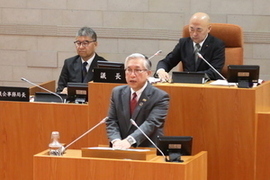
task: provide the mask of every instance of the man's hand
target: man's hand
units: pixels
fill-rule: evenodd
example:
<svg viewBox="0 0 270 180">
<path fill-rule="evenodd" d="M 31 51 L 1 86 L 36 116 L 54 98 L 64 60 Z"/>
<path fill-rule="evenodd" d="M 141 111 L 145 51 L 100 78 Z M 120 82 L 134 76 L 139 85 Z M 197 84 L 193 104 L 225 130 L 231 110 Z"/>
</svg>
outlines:
<svg viewBox="0 0 270 180">
<path fill-rule="evenodd" d="M 66 87 L 62 90 L 61 94 L 67 94 L 67 87 Z"/>
<path fill-rule="evenodd" d="M 171 77 L 170 76 L 164 69 L 159 69 L 157 72 L 158 76 L 162 83 L 163 82 L 170 82 Z"/>
<path fill-rule="evenodd" d="M 131 144 L 125 139 L 123 140 L 118 140 L 114 141 L 112 148 L 119 149 L 127 149 L 131 147 Z"/>
</svg>

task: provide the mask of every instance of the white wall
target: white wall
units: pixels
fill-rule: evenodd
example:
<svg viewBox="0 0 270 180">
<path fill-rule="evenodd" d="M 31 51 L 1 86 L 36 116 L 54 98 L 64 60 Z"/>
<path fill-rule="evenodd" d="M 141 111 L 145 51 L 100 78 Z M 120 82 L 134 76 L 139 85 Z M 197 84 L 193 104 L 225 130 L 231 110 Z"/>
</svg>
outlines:
<svg viewBox="0 0 270 180">
<path fill-rule="evenodd" d="M 63 60 L 76 54 L 73 43 L 75 34 L 80 27 L 85 26 L 90 26 L 97 32 L 99 45 L 97 50 L 98 54 L 103 56 L 107 59 L 113 61 L 123 61 L 127 55 L 135 52 L 139 52 L 150 56 L 161 48 L 163 52 L 160 56 L 153 58 L 153 71 L 157 62 L 170 52 L 177 42 L 181 35 L 182 27 L 187 24 L 190 16 L 194 13 L 200 11 L 208 13 L 214 23 L 228 23 L 237 24 L 243 27 L 245 48 L 244 51 L 244 64 L 257 64 L 261 66 L 260 79 L 270 80 L 269 62 L 270 40 L 270 10 L 269 12 L 270 1 L 264 0 L 206 0 L 204 1 L 194 0 L 103 0 L 5 0 L 0 0 L 0 85 L 25 86 L 30 86 L 20 80 L 21 76 L 38 83 L 40 83 L 51 80 L 57 80 L 63 64 Z"/>
</svg>

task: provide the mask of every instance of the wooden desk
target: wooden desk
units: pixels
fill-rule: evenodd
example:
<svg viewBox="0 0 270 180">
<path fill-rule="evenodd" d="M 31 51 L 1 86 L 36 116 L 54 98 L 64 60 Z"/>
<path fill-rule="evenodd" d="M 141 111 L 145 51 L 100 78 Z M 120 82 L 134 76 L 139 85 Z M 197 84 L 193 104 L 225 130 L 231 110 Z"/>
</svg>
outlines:
<svg viewBox="0 0 270 180">
<path fill-rule="evenodd" d="M 162 157 L 156 157 L 148 161 L 136 160 L 106 159 L 108 158 L 89 158 L 81 156 L 81 150 L 67 150 L 66 154 L 62 157 L 57 157 L 47 156 L 47 150 L 34 156 L 34 180 L 45 180 L 74 179 L 86 180 L 90 179 L 99 180 L 139 180 L 143 179 L 152 180 L 162 180 L 166 179 L 181 180 L 207 180 L 207 152 L 201 152 L 193 156 L 183 156 L 182 159 L 186 161 L 182 163 L 174 163 L 164 162 Z"/>
<path fill-rule="evenodd" d="M 208 180 L 237 180 L 241 179 L 250 180 L 256 180 L 256 166 L 260 166 L 256 160 L 258 156 L 257 148 L 258 122 L 257 112 L 262 111 L 269 111 L 270 103 L 270 82 L 267 82 L 253 89 L 244 89 L 233 87 L 212 86 L 208 84 L 157 84 L 155 86 L 168 92 L 171 98 L 169 112 L 165 126 L 165 135 L 186 136 L 194 136 L 193 147 L 193 153 L 197 153 L 201 151 L 208 151 Z M 89 83 L 90 93 L 90 101 L 98 97 L 98 102 L 89 104 L 89 108 L 96 113 L 92 115 L 98 120 L 90 122 L 93 126 L 100 119 L 107 115 L 107 108 L 109 101 L 111 90 L 116 85 L 112 84 L 98 83 Z M 99 128 L 90 136 L 97 137 L 88 142 L 90 146 L 107 143 L 107 141 L 105 129 Z M 270 172 L 264 171 L 264 175 L 269 176 Z M 269 126 L 262 128 L 269 128 L 270 124 L 265 124 Z"/>
<path fill-rule="evenodd" d="M 269 154 L 270 146 L 270 112 L 259 112 L 257 115 L 258 120 L 257 123 L 257 130 L 256 149 L 256 176 L 257 180 L 262 180 L 269 177 L 270 172 L 269 172 L 270 152 Z"/>
<path fill-rule="evenodd" d="M 61 142 L 70 142 L 87 130 L 89 126 L 88 123 L 89 114 L 87 105 L 75 105 L 69 104 L 47 103 L 10 102 L 0 101 L 0 140 L 1 144 L 0 153 L 0 180 L 31 180 L 33 177 L 32 173 L 33 171 L 33 155 L 47 148 L 50 141 L 51 132 L 55 130 L 60 131 L 60 138 Z M 87 142 L 90 136 L 86 136 L 71 147 L 78 148 L 88 146 Z"/>
<path fill-rule="evenodd" d="M 241 89 L 230 87 L 219 87 L 207 85 L 179 84 L 157 84 L 156 86 L 168 92 L 171 98 L 170 108 L 165 128 L 166 135 L 190 135 L 194 137 L 193 154 L 196 154 L 202 151 L 207 151 L 208 155 L 208 180 L 238 180 L 240 179 L 251 180 L 261 179 L 255 177 L 270 177 L 270 172 L 265 165 L 269 162 L 270 158 L 268 145 L 264 142 L 269 142 L 270 123 L 268 121 L 267 113 L 270 112 L 270 81 L 264 84 L 254 89 Z M 78 137 L 96 124 L 107 115 L 111 92 L 112 88 L 120 84 L 98 83 L 89 83 L 89 104 L 85 105 L 70 104 L 48 103 L 8 102 L 0 101 L 0 139 L 1 143 L 0 154 L 0 180 L 32 180 L 33 155 L 46 149 L 50 140 L 50 135 L 52 131 L 56 130 L 60 132 L 61 142 L 69 143 Z M 69 148 L 75 148 L 79 149 L 83 147 L 96 146 L 100 144 L 108 144 L 104 123 Z"/>
</svg>

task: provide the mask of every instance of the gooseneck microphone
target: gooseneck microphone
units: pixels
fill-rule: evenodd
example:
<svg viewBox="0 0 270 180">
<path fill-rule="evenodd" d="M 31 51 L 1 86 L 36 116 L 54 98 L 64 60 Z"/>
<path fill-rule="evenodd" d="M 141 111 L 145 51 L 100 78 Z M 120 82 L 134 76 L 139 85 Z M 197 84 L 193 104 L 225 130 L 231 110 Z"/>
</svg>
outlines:
<svg viewBox="0 0 270 180">
<path fill-rule="evenodd" d="M 197 51 L 198 57 L 199 57 L 212 68 L 215 72 L 221 76 L 223 80 L 227 81 L 227 79 L 222 75 L 220 75 L 222 74 L 218 72 L 206 59 L 198 52 Z"/>
<path fill-rule="evenodd" d="M 90 129 L 77 138 L 67 145 L 62 149 L 62 154 L 63 154 L 65 150 L 80 139 L 89 133 L 97 127 L 102 124 L 106 122 L 108 118 L 109 117 L 106 117 L 104 118 L 98 123 Z"/>
<path fill-rule="evenodd" d="M 164 158 L 165 161 L 168 161 L 166 157 L 163 152 L 159 149 L 155 143 L 147 136 L 137 124 L 133 119 L 130 119 L 131 123 L 138 129 L 139 129 L 144 136 L 152 143 L 150 144 L 153 144 L 155 148 L 159 151 Z"/>
<path fill-rule="evenodd" d="M 58 94 L 47 89 L 37 84 L 30 81 L 25 78 L 22 77 L 21 80 L 26 82 L 30 84 L 38 87 L 56 96 L 60 98 L 62 103 L 64 103 L 64 101 L 62 97 Z"/>
<path fill-rule="evenodd" d="M 160 50 L 158 51 L 150 57 L 147 59 L 149 60 L 158 55 L 162 53 L 162 50 Z"/>
</svg>

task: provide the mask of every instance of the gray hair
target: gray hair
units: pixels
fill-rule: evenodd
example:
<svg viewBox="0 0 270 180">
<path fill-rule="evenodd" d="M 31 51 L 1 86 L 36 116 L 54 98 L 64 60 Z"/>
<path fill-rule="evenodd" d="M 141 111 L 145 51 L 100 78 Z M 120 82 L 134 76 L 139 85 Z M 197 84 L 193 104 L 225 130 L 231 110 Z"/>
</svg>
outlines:
<svg viewBox="0 0 270 180">
<path fill-rule="evenodd" d="M 95 31 L 89 27 L 84 27 L 80 28 L 76 34 L 76 37 L 81 36 L 87 36 L 89 37 L 95 41 L 97 40 L 97 36 Z"/>
<path fill-rule="evenodd" d="M 150 71 L 151 69 L 152 64 L 150 60 L 148 60 L 148 59 L 145 55 L 138 53 L 134 53 L 130 55 L 125 59 L 125 68 L 127 68 L 127 64 L 129 60 L 134 59 L 143 59 L 144 65 L 145 68 Z"/>
</svg>

